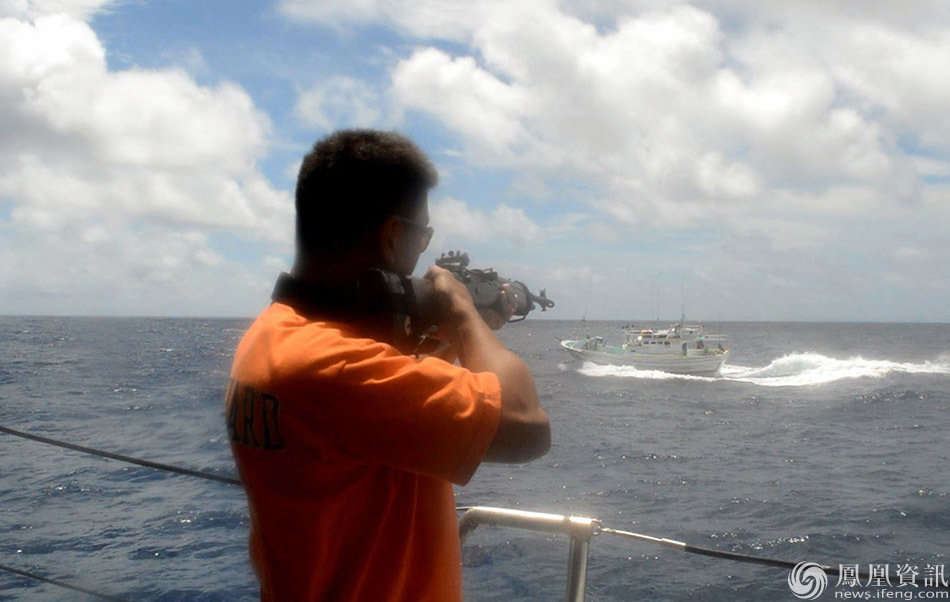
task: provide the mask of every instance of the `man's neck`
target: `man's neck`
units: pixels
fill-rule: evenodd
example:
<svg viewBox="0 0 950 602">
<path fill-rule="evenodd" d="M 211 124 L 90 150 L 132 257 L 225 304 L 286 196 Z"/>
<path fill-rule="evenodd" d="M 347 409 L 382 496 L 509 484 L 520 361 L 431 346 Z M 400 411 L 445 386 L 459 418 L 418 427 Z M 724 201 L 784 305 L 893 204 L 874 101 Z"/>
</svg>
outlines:
<svg viewBox="0 0 950 602">
<path fill-rule="evenodd" d="M 293 277 L 305 283 L 316 284 L 332 288 L 344 286 L 355 281 L 368 270 L 375 268 L 387 269 L 379 262 L 369 257 L 349 256 L 330 259 L 298 256 L 295 260 L 291 273 Z"/>
</svg>

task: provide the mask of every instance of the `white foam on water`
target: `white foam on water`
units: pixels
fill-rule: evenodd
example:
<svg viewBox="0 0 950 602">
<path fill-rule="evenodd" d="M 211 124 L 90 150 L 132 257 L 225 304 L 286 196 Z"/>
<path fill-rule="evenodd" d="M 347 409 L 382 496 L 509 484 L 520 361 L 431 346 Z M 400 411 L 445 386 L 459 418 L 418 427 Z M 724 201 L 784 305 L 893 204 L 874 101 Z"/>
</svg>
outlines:
<svg viewBox="0 0 950 602">
<path fill-rule="evenodd" d="M 578 372 L 587 376 L 596 377 L 618 377 L 648 379 L 663 380 L 670 380 L 675 379 L 705 381 L 714 381 L 718 378 L 701 376 L 676 374 L 654 370 L 638 370 L 632 366 L 610 365 L 602 365 L 584 361 Z"/>
<path fill-rule="evenodd" d="M 794 353 L 783 356 L 760 368 L 748 368 L 740 366 L 723 366 L 721 373 L 724 379 L 751 383 L 766 386 L 802 386 L 826 384 L 844 379 L 867 378 L 880 378 L 893 373 L 928 374 L 950 374 L 950 362 L 944 357 L 920 363 L 865 359 L 859 356 L 843 359 L 834 358 L 815 353 Z"/>
<path fill-rule="evenodd" d="M 815 353 L 808 352 L 787 354 L 762 367 L 749 367 L 727 364 L 722 366 L 719 377 L 681 375 L 649 370 L 638 370 L 631 366 L 600 365 L 585 361 L 577 372 L 592 377 L 614 377 L 665 380 L 675 379 L 701 381 L 715 381 L 720 380 L 750 383 L 770 387 L 788 387 L 821 385 L 845 379 L 868 378 L 880 378 L 893 373 L 930 374 L 950 374 L 950 356 L 941 356 L 934 360 L 920 363 L 865 359 L 859 356 L 846 359 L 838 359 Z"/>
</svg>

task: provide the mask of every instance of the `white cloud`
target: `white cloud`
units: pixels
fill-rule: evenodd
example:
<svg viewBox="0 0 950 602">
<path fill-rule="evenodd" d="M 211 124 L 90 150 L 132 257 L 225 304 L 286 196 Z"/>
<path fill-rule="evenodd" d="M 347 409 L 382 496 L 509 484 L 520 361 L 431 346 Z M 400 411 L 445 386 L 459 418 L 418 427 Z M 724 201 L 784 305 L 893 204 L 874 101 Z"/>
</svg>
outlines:
<svg viewBox="0 0 950 602">
<path fill-rule="evenodd" d="M 382 122 L 381 99 L 378 93 L 367 83 L 347 76 L 334 76 L 307 90 L 300 93 L 295 107 L 295 112 L 302 122 L 312 127 L 328 131 L 340 127 L 368 127 L 379 126 Z"/>
<path fill-rule="evenodd" d="M 301 19 L 338 27 L 353 23 L 367 23 L 379 20 L 383 17 L 383 4 L 375 0 L 324 0 L 317 2 L 305 0 L 282 0 L 279 4 L 279 9 L 285 14 L 293 18 Z"/>
<path fill-rule="evenodd" d="M 292 204 L 287 193 L 273 189 L 255 165 L 267 150 L 270 122 L 242 89 L 231 83 L 201 86 L 180 69 L 108 71 L 103 47 L 89 26 L 66 12 L 30 19 L 0 18 L 0 121 L 5 133 L 0 142 L 0 195 L 9 209 L 3 228 L 0 262 L 9 265 L 17 287 L 44 289 L 58 282 L 78 296 L 123 283 L 137 291 L 142 312 L 163 312 L 161 297 L 172 286 L 183 290 L 177 298 L 200 305 L 217 297 L 203 283 L 221 280 L 208 274 L 228 267 L 227 259 L 215 248 L 211 233 L 226 230 L 249 241 L 267 241 L 285 250 L 291 240 Z M 58 7 L 80 15 L 103 3 L 32 3 L 26 12 L 49 12 Z M 68 312 L 69 302 L 51 299 L 47 311 Z M 4 307 L 18 308 L 15 295 Z M 33 258 L 23 266 L 17 257 Z M 201 300 L 195 290 L 210 296 Z"/>
<path fill-rule="evenodd" d="M 429 202 L 430 223 L 435 230 L 433 247 L 438 247 L 440 243 L 458 238 L 464 238 L 470 240 L 486 240 L 490 235 L 490 226 L 484 213 L 470 210 L 464 201 L 452 198 L 446 198 Z"/>
<path fill-rule="evenodd" d="M 868 104 L 884 111 L 892 124 L 916 135 L 920 143 L 934 150 L 945 152 L 950 151 L 950 125 L 944 117 L 945 108 L 950 101 L 950 83 L 944 75 L 950 67 L 950 32 L 942 29 L 911 35 L 875 23 L 853 29 L 845 47 L 851 59 L 835 71 L 844 85 Z"/>
<path fill-rule="evenodd" d="M 590 199 L 593 205 L 624 203 L 630 210 L 614 207 L 611 214 L 662 215 L 657 206 L 667 201 L 691 201 L 705 197 L 747 197 L 757 192 L 759 176 L 746 162 L 723 154 L 721 142 L 731 133 L 718 123 L 695 118 L 703 113 L 715 118 L 715 82 L 721 62 L 721 36 L 714 18 L 700 11 L 683 7 L 620 20 L 615 31 L 601 35 L 592 25 L 557 12 L 552 3 L 536 2 L 526 6 L 492 4 L 489 10 L 470 21 L 472 39 L 485 63 L 481 67 L 474 56 L 453 57 L 435 48 L 420 49 L 393 70 L 394 98 L 406 108 L 430 114 L 462 137 L 473 159 L 480 164 L 532 170 L 548 178 L 567 173 L 602 183 L 601 198 Z"/>
<path fill-rule="evenodd" d="M 484 163 L 494 165 L 509 165 L 518 158 L 528 142 L 522 122 L 527 112 L 524 95 L 518 88 L 507 84 L 478 66 L 472 56 L 454 59 L 442 51 L 432 48 L 427 48 L 418 51 L 397 66 L 392 75 L 394 100 L 402 106 L 426 111 L 463 136 L 470 146 L 470 150 Z"/>
<path fill-rule="evenodd" d="M 459 240 L 478 248 L 474 255 L 499 263 L 491 249 L 535 245 L 544 257 L 571 255 L 567 267 L 580 279 L 586 261 L 602 281 L 601 299 L 626 299 L 615 279 L 599 268 L 628 253 L 630 274 L 663 269 L 701 272 L 728 285 L 732 303 L 751 298 L 767 318 L 767 302 L 814 308 L 852 305 L 830 302 L 834 294 L 864 292 L 870 297 L 886 297 L 859 280 L 913 291 L 946 279 L 950 250 L 946 242 L 950 125 L 943 115 L 950 101 L 950 28 L 945 11 L 930 3 L 693 0 L 673 5 L 655 0 L 281 0 L 278 8 L 286 16 L 332 28 L 341 48 L 359 48 L 359 56 L 337 57 L 330 42 L 324 48 L 343 74 L 298 92 L 295 114 L 307 126 L 325 130 L 350 125 L 396 126 L 432 146 L 448 197 L 432 204 L 437 247 Z M 46 290 L 73 287 L 94 300 L 95 286 L 133 279 L 138 300 L 164 285 L 195 305 L 228 275 L 250 287 L 261 286 L 249 267 L 237 264 L 235 246 L 252 245 L 272 272 L 289 245 L 292 207 L 289 193 L 275 189 L 256 167 L 271 146 L 271 123 L 239 86 L 225 82 L 202 86 L 183 69 L 109 71 L 102 43 L 84 20 L 110 3 L 96 0 L 0 0 L 0 278 Z M 193 52 L 176 58 L 214 82 L 212 53 Z M 497 206 L 467 204 L 457 198 L 501 198 Z M 361 79 L 378 73 L 383 64 L 389 80 Z M 76 287 L 76 273 L 91 284 Z"/>
<path fill-rule="evenodd" d="M 132 229 L 126 223 L 105 220 L 102 225 L 77 224 L 76 231 L 65 230 L 38 236 L 32 231 L 11 232 L 8 226 L 0 227 L 0 280 L 5 284 L 0 290 L 0 305 L 5 313 L 25 314 L 164 315 L 214 316 L 219 315 L 250 316 L 257 312 L 267 298 L 277 271 L 272 263 L 247 263 L 226 257 L 215 246 L 211 236 L 205 230 L 170 228 L 160 225 L 141 225 Z"/>
<path fill-rule="evenodd" d="M 701 158 L 698 163 L 698 178 L 701 190 L 707 196 L 713 198 L 749 198 L 759 192 L 758 179 L 755 173 L 746 165 L 740 162 L 730 162 L 719 152 L 710 152 Z"/>
<path fill-rule="evenodd" d="M 894 255 L 898 260 L 903 260 L 914 261 L 926 256 L 926 251 L 917 247 L 907 246 L 901 246 L 895 250 Z"/>
<path fill-rule="evenodd" d="M 607 281 L 608 275 L 604 272 L 596 269 L 589 265 L 580 266 L 564 265 L 557 265 L 544 272 L 543 277 L 546 284 L 554 283 L 565 284 L 572 286 L 578 285 L 601 284 Z"/>
<path fill-rule="evenodd" d="M 469 208 L 464 201 L 452 198 L 445 198 L 430 203 L 430 222 L 435 230 L 432 248 L 443 248 L 449 242 L 502 242 L 520 247 L 537 244 L 545 238 L 542 228 L 532 221 L 523 209 L 515 208 L 505 204 L 498 205 L 489 212 Z"/>
<path fill-rule="evenodd" d="M 416 36 L 456 39 L 464 38 L 470 30 L 470 23 L 493 7 L 503 5 L 502 0 L 278 0 L 278 10 L 292 19 L 315 23 L 339 30 L 355 27 L 376 24 L 393 25 Z"/>
<path fill-rule="evenodd" d="M 107 5 L 115 2 L 115 0 L 0 0 L 0 18 L 5 17 L 28 20 L 50 15 L 64 15 L 81 19 L 87 18 Z"/>
<path fill-rule="evenodd" d="M 500 236 L 518 246 L 524 246 L 538 243 L 543 238 L 541 228 L 531 220 L 523 209 L 503 204 L 495 208 L 491 215 L 491 219 Z"/>
<path fill-rule="evenodd" d="M 6 121 L 18 123 L 0 145 L 5 167 L 0 173 L 0 192 L 17 200 L 15 215 L 41 214 L 64 221 L 106 210 L 134 216 L 149 216 L 175 222 L 239 228 L 266 233 L 279 215 L 280 195 L 264 185 L 253 164 L 265 152 L 270 120 L 255 109 L 246 92 L 229 83 L 203 88 L 179 70 L 107 72 L 102 48 L 88 26 L 65 16 L 44 17 L 32 24 L 8 19 L 0 22 L 8 48 L 19 50 L 8 54 L 0 67 L 0 113 Z"/>
<path fill-rule="evenodd" d="M 288 14 L 340 27 L 370 23 L 387 25 L 419 40 L 442 39 L 468 47 L 451 53 L 434 45 L 417 49 L 392 70 L 393 99 L 406 110 L 430 115 L 459 137 L 470 161 L 482 166 L 516 168 L 527 182 L 568 176 L 601 183 L 600 196 L 590 199 L 593 207 L 611 206 L 612 217 L 637 216 L 628 223 L 663 223 L 668 216 L 702 218 L 717 214 L 719 203 L 767 202 L 771 192 L 792 186 L 819 189 L 854 184 L 883 189 L 897 200 L 915 200 L 921 192 L 913 162 L 898 145 L 908 137 L 929 148 L 945 149 L 950 136 L 940 112 L 950 101 L 950 80 L 939 75 L 950 68 L 950 34 L 938 27 L 928 28 L 928 10 L 908 16 L 877 4 L 859 17 L 842 7 L 790 6 L 772 2 L 754 8 L 738 2 L 671 6 L 655 2 L 406 2 L 383 0 L 330 10 L 333 3 L 297 1 L 283 3 Z M 696 209 L 668 210 L 669 203 L 696 204 Z"/>
</svg>

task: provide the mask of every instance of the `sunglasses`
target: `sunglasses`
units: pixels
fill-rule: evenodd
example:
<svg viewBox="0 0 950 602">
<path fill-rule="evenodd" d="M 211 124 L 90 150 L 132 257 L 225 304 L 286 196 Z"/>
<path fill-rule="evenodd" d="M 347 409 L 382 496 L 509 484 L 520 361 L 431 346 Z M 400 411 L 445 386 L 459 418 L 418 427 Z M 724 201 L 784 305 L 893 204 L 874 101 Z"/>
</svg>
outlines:
<svg viewBox="0 0 950 602">
<path fill-rule="evenodd" d="M 401 222 L 412 227 L 421 233 L 424 237 L 424 243 L 422 247 L 422 251 L 425 251 L 429 244 L 434 233 L 434 229 L 430 226 L 421 224 L 413 220 L 400 216 L 396 215 L 395 218 Z"/>
</svg>

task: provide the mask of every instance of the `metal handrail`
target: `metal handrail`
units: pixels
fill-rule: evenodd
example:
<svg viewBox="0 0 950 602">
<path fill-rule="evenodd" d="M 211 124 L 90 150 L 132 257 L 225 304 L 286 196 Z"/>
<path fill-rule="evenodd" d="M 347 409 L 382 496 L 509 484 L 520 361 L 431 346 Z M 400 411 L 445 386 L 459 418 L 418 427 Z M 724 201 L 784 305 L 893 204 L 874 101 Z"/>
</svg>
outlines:
<svg viewBox="0 0 950 602">
<path fill-rule="evenodd" d="M 597 533 L 600 527 L 600 521 L 592 518 L 533 512 L 504 508 L 477 506 L 466 509 L 459 519 L 459 536 L 462 543 L 472 530 L 482 524 L 523 529 L 542 532 L 564 534 L 570 536 L 570 544 L 568 564 L 568 579 L 566 595 L 567 602 L 583 602 L 585 597 L 589 543 L 590 538 Z"/>
</svg>

